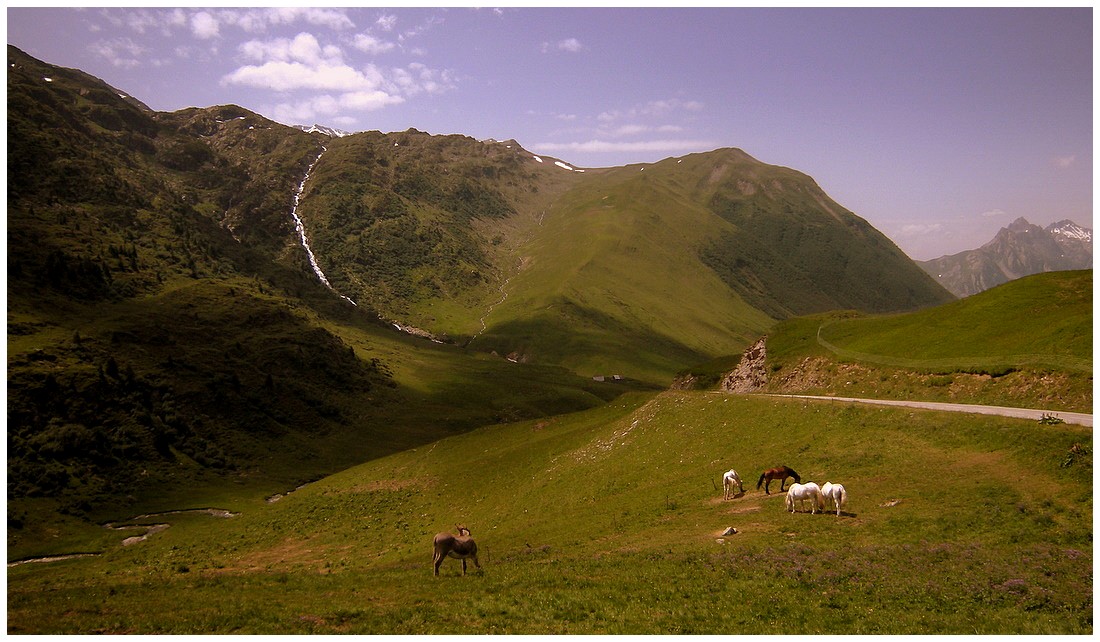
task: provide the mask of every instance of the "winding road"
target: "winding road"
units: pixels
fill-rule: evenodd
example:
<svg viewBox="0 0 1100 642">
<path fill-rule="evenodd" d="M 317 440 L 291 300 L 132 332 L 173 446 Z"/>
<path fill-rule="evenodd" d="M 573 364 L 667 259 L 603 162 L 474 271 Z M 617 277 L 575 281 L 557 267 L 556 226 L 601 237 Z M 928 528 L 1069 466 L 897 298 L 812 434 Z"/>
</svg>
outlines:
<svg viewBox="0 0 1100 642">
<path fill-rule="evenodd" d="M 1045 415 L 1057 417 L 1066 423 L 1092 427 L 1093 423 L 1092 414 L 982 405 L 916 401 L 888 400 L 842 397 L 802 395 L 768 394 L 764 396 L 861 403 L 919 408 L 932 410 L 994 415 L 1039 420 Z"/>
</svg>

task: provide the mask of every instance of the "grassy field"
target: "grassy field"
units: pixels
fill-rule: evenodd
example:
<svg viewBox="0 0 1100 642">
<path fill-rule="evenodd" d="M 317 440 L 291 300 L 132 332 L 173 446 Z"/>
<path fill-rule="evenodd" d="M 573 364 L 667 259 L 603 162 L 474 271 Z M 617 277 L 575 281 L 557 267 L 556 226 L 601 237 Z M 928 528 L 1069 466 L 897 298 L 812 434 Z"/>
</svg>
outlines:
<svg viewBox="0 0 1100 642">
<path fill-rule="evenodd" d="M 1040 274 L 1020 279 L 959 301 L 908 314 L 870 316 L 852 312 L 836 312 L 788 319 L 769 329 L 767 343 L 768 391 L 998 405 L 1091 413 L 1093 400 L 1092 353 L 1092 270 Z"/>
<path fill-rule="evenodd" d="M 548 419 L 488 427 L 356 467 L 301 488 L 275 503 L 241 497 L 232 507 L 239 516 L 180 515 L 146 519 L 173 525 L 138 544 L 122 548 L 118 531 L 100 556 L 8 568 L 8 633 L 554 633 L 1092 633 L 1092 494 L 1091 429 L 1000 418 L 695 392 L 631 393 L 597 409 Z M 792 466 L 807 480 L 841 482 L 851 495 L 842 515 L 786 513 L 781 493 L 755 490 L 760 470 L 780 464 Z M 479 543 L 482 568 L 462 577 L 458 560 L 445 561 L 439 578 L 431 576 L 431 537 L 457 523 L 466 523 Z M 745 496 L 722 500 L 719 476 L 732 466 L 748 482 Z"/>
<path fill-rule="evenodd" d="M 1092 373 L 1092 326 L 1083 322 L 1091 320 L 1092 270 L 1033 275 L 971 297 L 916 313 L 883 317 L 836 320 L 819 327 L 818 342 L 838 356 L 911 367 L 942 370 L 954 368 L 1006 368 L 1030 365 Z"/>
</svg>

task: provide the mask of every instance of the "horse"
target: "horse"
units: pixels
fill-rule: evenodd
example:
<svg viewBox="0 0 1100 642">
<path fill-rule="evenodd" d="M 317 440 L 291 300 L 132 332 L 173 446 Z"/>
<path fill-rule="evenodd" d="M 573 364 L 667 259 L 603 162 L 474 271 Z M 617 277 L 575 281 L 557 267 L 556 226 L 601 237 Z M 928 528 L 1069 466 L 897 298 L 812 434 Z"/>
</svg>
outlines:
<svg viewBox="0 0 1100 642">
<path fill-rule="evenodd" d="M 477 545 L 470 536 L 470 531 L 464 526 L 456 526 L 458 532 L 457 536 L 447 532 L 438 533 L 433 540 L 434 554 L 433 552 L 434 574 L 438 576 L 440 567 L 444 559 L 449 556 L 453 558 L 462 560 L 463 574 L 465 576 L 467 568 L 466 559 L 471 558 L 477 568 L 481 569 L 477 556 Z"/>
<path fill-rule="evenodd" d="M 840 516 L 841 509 L 847 500 L 847 496 L 846 491 L 843 485 L 826 482 L 821 489 L 824 501 L 826 505 L 831 504 L 835 504 L 837 516 Z"/>
<path fill-rule="evenodd" d="M 787 494 L 785 499 L 786 507 L 789 512 L 794 512 L 794 503 L 798 501 L 800 512 L 803 507 L 803 503 L 807 500 L 811 500 L 811 513 L 815 515 L 818 508 L 824 511 L 824 502 L 821 489 L 815 482 L 808 482 L 805 484 L 795 483 L 787 490 Z"/>
<path fill-rule="evenodd" d="M 769 485 L 770 487 L 770 481 L 778 479 L 782 481 L 780 491 L 783 491 L 785 482 L 788 477 L 793 477 L 796 483 L 800 483 L 802 478 L 792 469 L 786 466 L 779 467 L 767 470 L 760 476 L 757 487 L 758 491 L 762 484 L 767 494 L 770 494 Z"/>
<path fill-rule="evenodd" d="M 738 474 L 735 470 L 732 469 L 725 473 L 723 477 L 724 499 L 728 499 L 730 498 L 735 485 L 739 490 L 740 495 L 745 493 L 742 481 Z"/>
</svg>

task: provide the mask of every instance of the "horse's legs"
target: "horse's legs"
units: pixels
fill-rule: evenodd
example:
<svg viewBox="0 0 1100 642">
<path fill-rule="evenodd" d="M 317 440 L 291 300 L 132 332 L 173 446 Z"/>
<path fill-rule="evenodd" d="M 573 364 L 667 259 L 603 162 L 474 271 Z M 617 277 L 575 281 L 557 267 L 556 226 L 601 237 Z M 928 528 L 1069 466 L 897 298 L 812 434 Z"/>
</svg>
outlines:
<svg viewBox="0 0 1100 642">
<path fill-rule="evenodd" d="M 767 479 L 765 484 L 765 488 L 766 494 L 770 494 L 770 489 L 769 491 L 770 483 L 771 479 Z"/>
<path fill-rule="evenodd" d="M 439 569 L 444 558 L 437 553 L 433 554 L 434 569 L 434 573 L 437 577 L 439 574 Z"/>
<path fill-rule="evenodd" d="M 466 560 L 465 558 L 462 559 L 463 575 L 467 574 L 466 573 L 467 567 Z"/>
</svg>

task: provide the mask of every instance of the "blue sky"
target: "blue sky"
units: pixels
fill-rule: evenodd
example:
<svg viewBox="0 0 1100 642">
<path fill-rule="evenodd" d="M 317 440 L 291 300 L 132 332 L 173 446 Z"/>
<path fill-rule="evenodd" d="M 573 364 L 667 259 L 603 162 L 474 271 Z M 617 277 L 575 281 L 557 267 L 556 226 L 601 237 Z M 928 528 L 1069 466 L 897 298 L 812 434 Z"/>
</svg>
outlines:
<svg viewBox="0 0 1100 642">
<path fill-rule="evenodd" d="M 758 159 L 808 173 L 834 199 L 885 233 L 914 259 L 923 260 L 978 247 L 1019 216 L 1041 225 L 1067 218 L 1092 228 L 1093 14 L 1091 7 L 1053 9 L 821 8 L 496 8 L 52 8 L 8 7 L 8 42 L 49 63 L 83 69 L 160 111 L 234 103 L 286 124 L 324 124 L 352 131 L 418 129 L 432 133 L 515 140 L 528 149 L 583 167 L 615 166 L 737 146 Z"/>
</svg>

